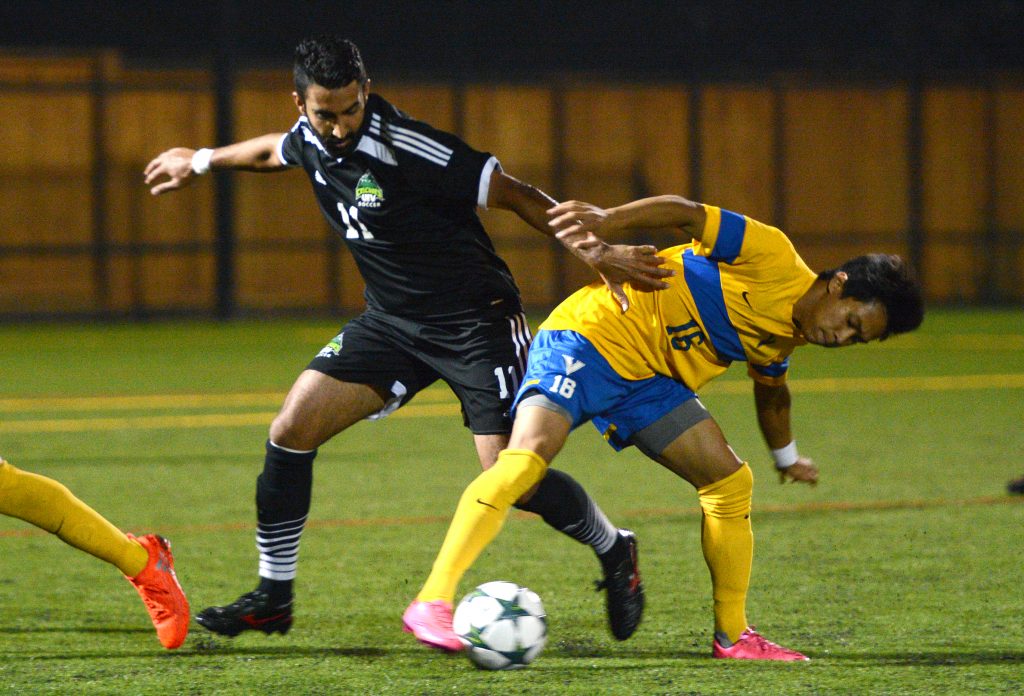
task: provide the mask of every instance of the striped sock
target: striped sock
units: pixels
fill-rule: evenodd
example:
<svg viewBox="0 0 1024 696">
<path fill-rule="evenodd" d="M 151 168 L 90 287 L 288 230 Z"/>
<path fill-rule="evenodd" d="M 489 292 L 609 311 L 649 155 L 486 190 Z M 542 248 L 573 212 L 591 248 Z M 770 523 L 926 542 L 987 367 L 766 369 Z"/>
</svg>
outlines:
<svg viewBox="0 0 1024 696">
<path fill-rule="evenodd" d="M 257 524 L 256 544 L 259 555 L 260 590 L 267 592 L 273 602 L 280 603 L 290 601 L 293 591 L 293 583 L 296 576 L 300 541 L 310 508 L 312 485 L 312 466 L 317 450 L 303 452 L 285 449 L 268 440 L 264 470 L 257 480 Z"/>
<path fill-rule="evenodd" d="M 564 471 L 549 468 L 547 474 L 530 500 L 515 507 L 540 515 L 547 524 L 581 543 L 591 546 L 600 558 L 611 551 L 618 537 L 616 528 L 578 482 Z"/>
</svg>

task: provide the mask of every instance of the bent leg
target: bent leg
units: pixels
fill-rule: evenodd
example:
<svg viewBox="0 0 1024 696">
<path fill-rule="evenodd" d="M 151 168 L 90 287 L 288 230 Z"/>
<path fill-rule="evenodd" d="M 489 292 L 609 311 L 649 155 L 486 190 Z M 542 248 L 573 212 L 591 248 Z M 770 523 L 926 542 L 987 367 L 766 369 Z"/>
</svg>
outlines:
<svg viewBox="0 0 1024 696">
<path fill-rule="evenodd" d="M 312 451 L 353 424 L 382 409 L 389 395 L 383 389 L 370 385 L 345 382 L 315 370 L 307 369 L 301 373 L 287 395 L 281 409 L 270 426 L 270 439 L 278 446 L 297 451 Z"/>
<path fill-rule="evenodd" d="M 750 467 L 745 464 L 727 478 L 697 490 L 703 512 L 702 527 L 702 549 L 712 580 L 716 635 L 724 635 L 731 642 L 736 642 L 747 627 L 745 608 L 753 557 L 753 539 L 750 517 L 753 477 Z"/>
<path fill-rule="evenodd" d="M 344 382 L 314 370 L 305 370 L 296 381 L 271 426 L 266 448 L 264 468 L 257 480 L 257 546 L 259 553 L 260 590 L 267 593 L 273 604 L 281 605 L 291 601 L 293 583 L 297 570 L 299 543 L 311 505 L 313 463 L 319 446 L 354 423 L 384 407 L 384 399 L 379 389 L 371 386 Z"/>
<path fill-rule="evenodd" d="M 126 576 L 133 577 L 139 574 L 148 563 L 148 551 L 75 496 L 62 484 L 47 477 L 23 471 L 0 459 L 0 513 L 19 518 L 55 535 L 70 545 L 114 565 Z"/>
<path fill-rule="evenodd" d="M 293 585 L 296 575 L 300 543 L 311 502 L 313 464 L 318 446 L 359 420 L 380 410 L 385 404 L 384 390 L 362 384 L 345 382 L 313 369 L 307 369 L 301 373 L 289 392 L 280 411 L 271 425 L 263 469 L 257 480 L 256 492 L 257 524 L 256 544 L 259 554 L 259 586 L 229 605 L 208 607 L 196 615 L 197 623 L 216 633 L 231 636 L 250 630 L 286 633 L 292 625 L 292 607 Z"/>
<path fill-rule="evenodd" d="M 753 556 L 753 538 L 750 520 L 753 476 L 749 466 L 737 458 L 714 420 L 707 418 L 694 425 L 668 445 L 658 458 L 661 463 L 696 487 L 702 511 L 702 550 L 711 575 L 713 591 L 716 635 L 735 643 L 747 627 L 745 607 Z"/>
<path fill-rule="evenodd" d="M 497 536 L 513 503 L 543 478 L 549 460 L 557 454 L 568 435 L 569 424 L 561 415 L 545 409 L 526 407 L 518 412 L 508 448 L 501 452 L 495 465 L 482 473 L 465 489 L 430 575 L 417 597 L 417 601 L 426 602 L 439 601 L 452 602 L 460 579 L 487 545 Z"/>
</svg>

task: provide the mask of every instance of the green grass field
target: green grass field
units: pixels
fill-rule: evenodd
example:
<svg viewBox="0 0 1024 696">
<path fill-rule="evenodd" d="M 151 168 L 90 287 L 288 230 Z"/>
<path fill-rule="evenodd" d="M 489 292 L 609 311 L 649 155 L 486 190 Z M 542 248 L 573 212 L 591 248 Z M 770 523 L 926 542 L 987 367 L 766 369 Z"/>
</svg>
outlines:
<svg viewBox="0 0 1024 696">
<path fill-rule="evenodd" d="M 1020 312 L 933 312 L 917 334 L 834 352 L 809 346 L 796 354 L 791 372 L 796 432 L 801 450 L 819 463 L 823 479 L 817 488 L 778 485 L 755 425 L 749 382 L 737 366 L 702 395 L 737 451 L 750 461 L 758 477 L 754 500 L 755 560 L 748 610 L 750 620 L 769 638 L 810 654 L 807 665 L 712 661 L 710 580 L 700 552 L 696 498 L 691 488 L 632 450 L 615 455 L 588 425 L 573 436 L 557 463 L 582 481 L 616 523 L 638 531 L 649 607 L 638 634 L 624 644 L 613 641 L 604 624 L 603 597 L 591 589 L 599 567 L 588 550 L 556 534 L 536 519 L 517 515 L 467 576 L 461 590 L 491 579 L 512 579 L 539 592 L 549 614 L 549 646 L 533 666 L 515 673 L 478 672 L 462 657 L 429 652 L 400 630 L 400 614 L 425 577 L 460 492 L 477 470 L 470 439 L 449 392 L 433 387 L 383 423 L 362 423 L 322 448 L 316 467 L 313 510 L 300 555 L 296 622 L 289 636 L 215 638 L 196 625 L 180 651 L 162 651 L 134 591 L 113 568 L 16 519 L 0 518 L 0 693 L 219 694 L 776 694 L 1023 693 L 1024 689 L 1024 501 L 1005 495 L 1005 482 L 1024 473 L 1024 321 Z M 255 584 L 254 493 L 267 426 L 295 375 L 337 329 L 331 320 L 232 324 L 172 322 L 141 325 L 35 325 L 0 326 L 0 453 L 20 467 L 54 477 L 126 531 L 162 533 L 172 539 L 179 576 L 195 610 L 232 600 Z"/>
</svg>

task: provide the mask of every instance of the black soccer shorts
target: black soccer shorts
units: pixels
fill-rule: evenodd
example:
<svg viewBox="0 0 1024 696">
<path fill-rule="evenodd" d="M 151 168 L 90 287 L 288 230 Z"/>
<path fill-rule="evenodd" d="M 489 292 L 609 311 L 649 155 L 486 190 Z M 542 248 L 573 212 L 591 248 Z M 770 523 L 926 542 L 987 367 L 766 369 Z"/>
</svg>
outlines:
<svg viewBox="0 0 1024 696">
<path fill-rule="evenodd" d="M 440 379 L 447 383 L 461 403 L 464 424 L 476 435 L 511 433 L 512 421 L 509 412 L 526 366 L 527 352 L 532 336 L 524 314 L 484 313 L 470 320 L 423 323 L 367 309 L 363 314 L 344 325 L 340 333 L 309 363 L 307 367 L 346 382 L 372 385 L 390 392 L 392 396 L 383 410 L 370 418 L 386 416 L 409 401 L 415 394 Z"/>
</svg>

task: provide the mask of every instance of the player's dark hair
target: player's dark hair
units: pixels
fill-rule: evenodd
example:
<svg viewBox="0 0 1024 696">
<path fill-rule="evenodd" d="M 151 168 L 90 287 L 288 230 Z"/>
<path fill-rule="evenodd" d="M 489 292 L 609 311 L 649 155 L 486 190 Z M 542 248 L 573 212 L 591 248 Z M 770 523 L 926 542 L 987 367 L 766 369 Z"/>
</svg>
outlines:
<svg viewBox="0 0 1024 696">
<path fill-rule="evenodd" d="M 924 304 L 921 288 L 911 269 L 900 256 L 887 254 L 868 254 L 851 259 L 838 268 L 820 272 L 819 279 L 828 281 L 839 271 L 845 272 L 848 278 L 843 287 L 841 297 L 850 297 L 863 302 L 881 302 L 886 309 L 887 325 L 881 338 L 885 339 L 890 335 L 912 331 L 921 325 L 924 315 Z"/>
<path fill-rule="evenodd" d="M 359 85 L 365 84 L 368 78 L 358 47 L 352 41 L 337 36 L 321 35 L 302 40 L 295 49 L 293 69 L 295 90 L 299 95 L 304 97 L 310 84 L 314 83 L 328 89 L 337 89 L 357 80 Z"/>
</svg>

